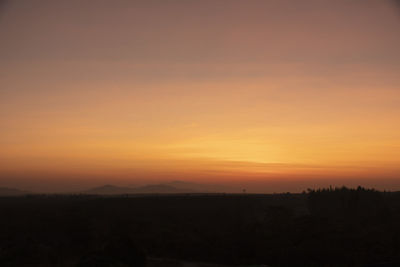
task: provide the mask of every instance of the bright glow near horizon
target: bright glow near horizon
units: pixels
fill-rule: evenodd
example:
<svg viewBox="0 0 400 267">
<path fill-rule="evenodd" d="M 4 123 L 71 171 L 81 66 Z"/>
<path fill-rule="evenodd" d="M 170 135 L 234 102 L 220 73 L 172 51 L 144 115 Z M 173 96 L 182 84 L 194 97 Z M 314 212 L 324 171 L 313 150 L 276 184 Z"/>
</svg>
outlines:
<svg viewBox="0 0 400 267">
<path fill-rule="evenodd" d="M 255 192 L 266 182 L 294 181 L 291 190 L 304 190 L 300 181 L 325 179 L 330 185 L 353 179 L 381 188 L 399 190 L 400 183 L 400 9 L 391 1 L 284 1 L 98 1 L 95 5 L 88 1 L 9 1 L 0 7 L 0 178 L 0 184 L 47 190 L 65 190 L 91 184 L 149 182 L 167 180 L 183 180 L 246 185 L 246 181 L 256 182 Z M 288 188 L 276 186 L 277 190 Z"/>
</svg>

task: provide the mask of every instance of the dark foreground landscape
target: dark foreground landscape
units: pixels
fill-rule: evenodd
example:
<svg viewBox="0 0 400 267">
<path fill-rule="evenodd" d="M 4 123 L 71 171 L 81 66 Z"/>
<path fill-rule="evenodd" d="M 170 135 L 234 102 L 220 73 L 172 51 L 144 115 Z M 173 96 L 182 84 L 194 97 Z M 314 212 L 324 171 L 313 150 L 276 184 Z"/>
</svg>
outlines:
<svg viewBox="0 0 400 267">
<path fill-rule="evenodd" d="M 196 266 L 400 266 L 400 192 L 378 192 L 373 190 L 340 188 L 314 191 L 297 194 L 252 195 L 248 194 L 192 194 L 101 196 L 79 195 L 32 195 L 0 198 L 0 266 Z"/>
</svg>

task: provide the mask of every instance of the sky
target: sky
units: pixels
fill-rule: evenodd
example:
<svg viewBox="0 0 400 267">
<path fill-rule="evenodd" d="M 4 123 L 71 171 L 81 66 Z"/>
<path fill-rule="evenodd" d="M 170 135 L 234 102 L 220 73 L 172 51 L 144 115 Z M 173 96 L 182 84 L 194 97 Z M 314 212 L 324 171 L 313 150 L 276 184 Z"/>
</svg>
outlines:
<svg viewBox="0 0 400 267">
<path fill-rule="evenodd" d="M 331 185 L 365 186 L 388 190 L 400 190 L 400 3 L 393 0 L 340 0 L 198 1 L 79 1 L 22 0 L 0 2 L 0 185 L 44 192 L 64 192 L 104 184 L 133 185 L 176 180 L 226 185 L 235 190 L 246 187 L 249 192 L 299 192 L 307 188 Z"/>
</svg>

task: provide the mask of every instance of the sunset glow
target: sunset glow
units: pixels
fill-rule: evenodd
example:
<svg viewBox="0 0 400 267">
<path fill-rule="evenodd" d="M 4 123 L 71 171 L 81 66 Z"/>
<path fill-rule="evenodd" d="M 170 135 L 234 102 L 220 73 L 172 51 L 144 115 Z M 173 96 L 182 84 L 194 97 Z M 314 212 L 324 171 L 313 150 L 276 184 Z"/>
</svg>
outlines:
<svg viewBox="0 0 400 267">
<path fill-rule="evenodd" d="M 0 184 L 45 191 L 67 191 L 105 183 L 125 185 L 173 180 L 179 180 L 230 185 L 236 188 L 248 187 L 252 192 L 300 191 L 318 184 L 341 184 L 364 183 L 381 189 L 400 190 L 400 9 L 391 1 L 276 1 L 189 1 L 145 1 L 141 3 L 126 1 L 100 1 L 95 6 L 88 1 L 67 1 L 57 4 L 51 1 L 9 1 L 0 7 Z"/>
</svg>

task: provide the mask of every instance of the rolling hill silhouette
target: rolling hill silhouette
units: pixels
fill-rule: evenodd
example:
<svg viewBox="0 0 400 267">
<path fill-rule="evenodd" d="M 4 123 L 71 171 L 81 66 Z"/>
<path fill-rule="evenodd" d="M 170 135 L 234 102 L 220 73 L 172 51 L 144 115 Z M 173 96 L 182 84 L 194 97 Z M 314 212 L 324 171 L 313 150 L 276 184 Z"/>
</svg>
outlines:
<svg viewBox="0 0 400 267">
<path fill-rule="evenodd" d="M 122 187 L 110 185 L 106 185 L 94 188 L 88 190 L 83 192 L 84 194 L 107 195 L 112 195 L 135 194 L 165 194 L 188 193 L 194 193 L 198 191 L 188 188 L 179 188 L 166 184 L 157 184 L 155 185 L 145 185 L 145 186 L 130 188 L 132 187 Z"/>
<path fill-rule="evenodd" d="M 120 186 L 108 184 L 96 187 L 90 188 L 86 190 L 82 191 L 75 191 L 60 193 L 63 194 L 76 194 L 101 195 L 115 195 L 138 194 L 168 194 L 191 193 L 214 193 L 227 192 L 231 191 L 229 187 L 213 184 L 200 184 L 191 182 L 183 181 L 176 180 L 176 181 L 167 182 L 158 184 L 152 184 L 141 186 L 133 187 L 135 186 Z M 18 189 L 5 187 L 0 187 L 0 196 L 14 196 L 42 194 L 41 192 L 26 191 Z M 49 194 L 58 194 L 53 192 L 49 192 Z"/>
</svg>

